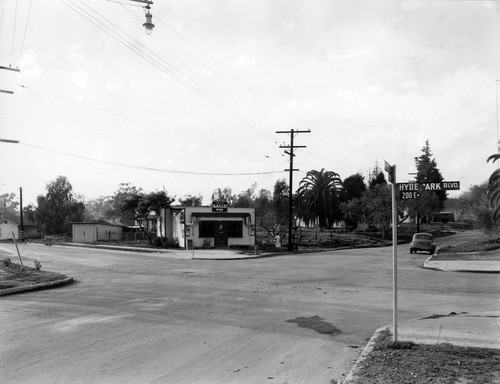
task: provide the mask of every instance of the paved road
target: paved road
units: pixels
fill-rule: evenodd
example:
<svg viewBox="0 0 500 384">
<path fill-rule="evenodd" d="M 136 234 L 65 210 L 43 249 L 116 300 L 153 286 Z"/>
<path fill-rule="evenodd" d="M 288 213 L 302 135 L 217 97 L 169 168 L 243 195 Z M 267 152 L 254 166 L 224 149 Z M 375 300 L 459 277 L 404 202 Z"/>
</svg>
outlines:
<svg viewBox="0 0 500 384">
<path fill-rule="evenodd" d="M 220 261 L 177 259 L 165 255 L 132 253 L 27 244 L 20 247 L 26 264 L 31 264 L 35 257 L 41 261 L 44 269 L 67 274 L 80 282 L 66 287 L 0 298 L 0 382 L 11 383 L 328 383 L 333 379 L 341 379 L 348 371 L 375 329 L 392 322 L 392 248 L 339 251 L 249 260 Z M 440 272 L 418 268 L 428 256 L 424 254 L 410 255 L 406 246 L 399 246 L 399 319 L 404 320 L 436 314 L 494 310 L 499 308 L 498 293 L 500 282 L 498 275 Z M 313 329 L 297 326 L 304 318 L 313 320 L 332 334 L 321 334 Z M 0 258 L 15 250 L 11 245 L 1 244 Z M 438 240 L 447 243 L 460 240 L 460 236 Z"/>
</svg>

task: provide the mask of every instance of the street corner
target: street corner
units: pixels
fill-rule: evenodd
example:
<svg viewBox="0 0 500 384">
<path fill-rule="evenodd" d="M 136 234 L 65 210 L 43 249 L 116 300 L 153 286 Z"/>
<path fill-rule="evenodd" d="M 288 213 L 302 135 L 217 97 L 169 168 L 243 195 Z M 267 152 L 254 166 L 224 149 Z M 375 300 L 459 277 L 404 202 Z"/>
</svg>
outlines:
<svg viewBox="0 0 500 384">
<path fill-rule="evenodd" d="M 425 260 L 422 266 L 425 269 L 447 272 L 459 272 L 482 273 L 500 273 L 500 261 L 496 260 L 461 259 L 451 259 L 447 260 L 441 259 L 437 259 L 435 253 Z"/>
<path fill-rule="evenodd" d="M 10 295 L 16 294 L 38 290 L 54 288 L 71 284 L 75 282 L 74 278 L 69 277 L 64 279 L 44 283 L 36 284 L 30 284 L 22 285 L 10 288 L 0 289 L 0 297 Z"/>
<path fill-rule="evenodd" d="M 462 312 L 460 313 L 452 312 L 448 314 L 435 314 L 420 318 L 408 320 L 398 323 L 398 340 L 412 342 L 420 344 L 450 344 L 458 346 L 496 349 L 500 349 L 500 312 L 480 312 L 474 313 Z M 392 327 L 388 328 L 392 331 Z"/>
<path fill-rule="evenodd" d="M 361 364 L 370 354 L 373 350 L 377 339 L 381 333 L 385 331 L 390 330 L 390 326 L 383 326 L 375 331 L 373 335 L 368 342 L 361 354 L 355 362 L 353 366 L 344 380 L 342 384 L 348 384 L 355 383 L 356 379 L 356 374 Z"/>
</svg>

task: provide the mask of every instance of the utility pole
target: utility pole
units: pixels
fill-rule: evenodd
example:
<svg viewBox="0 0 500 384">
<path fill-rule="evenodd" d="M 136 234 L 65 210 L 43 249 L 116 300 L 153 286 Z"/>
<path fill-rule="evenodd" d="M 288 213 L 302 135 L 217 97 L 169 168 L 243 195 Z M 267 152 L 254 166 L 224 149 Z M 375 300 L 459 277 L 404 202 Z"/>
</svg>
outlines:
<svg viewBox="0 0 500 384">
<path fill-rule="evenodd" d="M 310 133 L 310 130 L 304 131 L 296 130 L 292 129 L 288 131 L 276 131 L 276 133 L 283 134 L 281 133 L 290 134 L 290 145 L 280 145 L 280 148 L 285 148 L 289 150 L 283 151 L 290 156 L 289 164 L 290 162 L 289 169 L 285 169 L 285 171 L 289 171 L 289 219 L 288 242 L 288 250 L 293 252 L 292 233 L 293 207 L 293 201 L 292 203 L 293 195 L 293 172 L 299 170 L 293 168 L 293 157 L 295 156 L 294 151 L 297 148 L 306 148 L 306 146 L 300 146 L 294 145 L 294 138 L 297 134 L 302 133 Z"/>
<path fill-rule="evenodd" d="M 20 235 L 21 242 L 23 242 L 24 244 L 25 238 L 25 232 L 23 216 L 23 202 L 22 187 L 20 187 L 20 215 L 21 233 L 21 237 Z"/>
</svg>

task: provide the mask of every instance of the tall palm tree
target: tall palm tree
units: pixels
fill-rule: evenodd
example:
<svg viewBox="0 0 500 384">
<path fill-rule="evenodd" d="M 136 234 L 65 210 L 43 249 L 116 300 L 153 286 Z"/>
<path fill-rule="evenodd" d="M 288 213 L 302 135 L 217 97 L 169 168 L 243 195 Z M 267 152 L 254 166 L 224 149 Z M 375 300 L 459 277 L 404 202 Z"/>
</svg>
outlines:
<svg viewBox="0 0 500 384">
<path fill-rule="evenodd" d="M 493 219 L 496 223 L 500 218 L 500 168 L 494 171 L 491 175 L 489 179 L 488 190 L 488 195 L 490 207 L 493 209 Z M 500 158 L 500 154 L 495 154 L 490 156 L 487 160 L 488 163 L 491 159 L 494 162 Z"/>
<path fill-rule="evenodd" d="M 342 213 L 340 207 L 343 191 L 342 182 L 338 174 L 332 171 L 326 171 L 323 169 L 320 171 L 312 170 L 307 173 L 300 183 L 297 193 L 297 205 L 299 217 L 308 225 L 318 225 L 322 228 L 330 228 L 336 222 L 342 219 Z"/>
</svg>

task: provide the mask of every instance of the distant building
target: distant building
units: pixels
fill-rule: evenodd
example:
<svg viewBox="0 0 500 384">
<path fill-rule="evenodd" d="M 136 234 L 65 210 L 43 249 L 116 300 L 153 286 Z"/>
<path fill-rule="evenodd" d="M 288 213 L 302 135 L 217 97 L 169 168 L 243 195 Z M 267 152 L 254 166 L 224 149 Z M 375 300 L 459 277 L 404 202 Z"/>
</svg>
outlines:
<svg viewBox="0 0 500 384">
<path fill-rule="evenodd" d="M 16 239 L 21 239 L 21 221 L 19 216 L 9 211 L 4 211 L 0 213 L 0 240 L 13 239 L 13 233 Z M 25 219 L 23 220 L 24 234 L 24 239 L 40 238 L 41 234 L 40 227 L 35 224 Z"/>
<path fill-rule="evenodd" d="M 112 224 L 96 222 L 77 222 L 72 224 L 72 241 L 76 243 L 94 243 L 100 241 L 118 241 L 122 240 L 122 236 L 125 226 L 116 224 Z"/>
<path fill-rule="evenodd" d="M 193 247 L 198 248 L 222 248 L 234 246 L 255 246 L 255 208 L 240 208 L 230 207 L 223 201 L 214 201 L 211 206 L 175 206 L 162 210 L 157 227 L 157 236 L 166 237 L 168 241 L 177 242 L 181 248 L 189 249 Z"/>
</svg>

